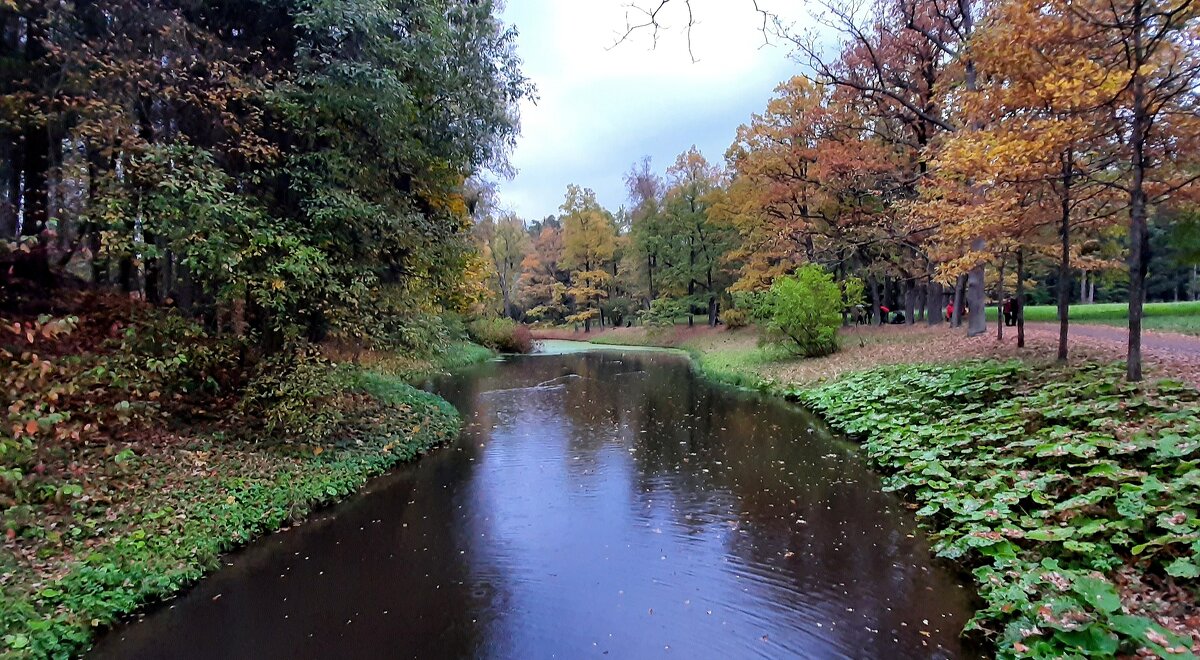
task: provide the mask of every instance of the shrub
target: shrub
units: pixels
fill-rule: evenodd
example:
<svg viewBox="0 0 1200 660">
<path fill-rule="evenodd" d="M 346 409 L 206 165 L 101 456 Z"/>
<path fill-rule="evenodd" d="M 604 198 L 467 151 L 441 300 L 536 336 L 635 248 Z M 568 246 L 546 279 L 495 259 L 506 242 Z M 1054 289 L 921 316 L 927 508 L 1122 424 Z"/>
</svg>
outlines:
<svg viewBox="0 0 1200 660">
<path fill-rule="evenodd" d="M 725 309 L 720 315 L 720 321 L 730 330 L 746 327 L 749 323 L 749 316 L 746 311 L 739 309 Z"/>
<path fill-rule="evenodd" d="M 768 335 L 785 340 L 795 352 L 810 357 L 830 354 L 838 349 L 837 336 L 842 306 L 842 291 L 831 275 L 818 265 L 810 264 L 799 269 L 794 275 L 776 279 L 770 290 L 763 300 L 759 313 L 765 319 Z"/>
<path fill-rule="evenodd" d="M 504 318 L 481 318 L 468 323 L 467 332 L 472 341 L 497 351 L 509 353 L 530 353 L 533 349 L 533 340 L 529 328 L 510 319 Z"/>
<path fill-rule="evenodd" d="M 385 313 L 381 313 L 376 324 L 370 330 L 369 343 L 373 348 L 422 356 L 431 356 L 442 352 L 466 338 L 466 331 L 459 319 L 453 314 L 442 313 L 437 310 L 422 310 L 399 304 L 385 306 Z"/>
<path fill-rule="evenodd" d="M 348 368 L 335 365 L 323 357 L 316 346 L 305 343 L 290 347 L 261 361 L 256 367 L 255 374 L 248 384 L 238 405 L 239 411 L 250 421 L 252 430 L 263 433 L 263 440 L 297 440 L 314 442 L 326 439 L 343 424 L 345 417 L 343 406 L 352 383 Z"/>
<path fill-rule="evenodd" d="M 600 306 L 605 315 L 608 319 L 612 326 L 617 327 L 623 325 L 631 318 L 635 311 L 636 307 L 633 301 L 626 297 L 616 297 L 602 302 Z"/>
<path fill-rule="evenodd" d="M 865 304 L 865 287 L 864 283 L 860 278 L 854 277 L 849 277 L 842 281 L 841 286 L 843 296 L 842 301 L 843 308 L 847 309 L 851 309 L 857 306 Z"/>
<path fill-rule="evenodd" d="M 677 318 L 688 314 L 688 307 L 684 300 L 667 298 L 660 298 L 652 301 L 650 309 L 641 311 L 637 314 L 644 325 L 662 327 L 674 325 Z"/>
</svg>

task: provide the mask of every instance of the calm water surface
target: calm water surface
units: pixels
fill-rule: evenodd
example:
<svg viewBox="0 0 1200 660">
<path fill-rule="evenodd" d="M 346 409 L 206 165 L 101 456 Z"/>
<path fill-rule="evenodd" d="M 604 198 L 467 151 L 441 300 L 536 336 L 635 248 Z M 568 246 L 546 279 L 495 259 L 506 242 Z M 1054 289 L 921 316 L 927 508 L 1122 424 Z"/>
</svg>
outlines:
<svg viewBox="0 0 1200 660">
<path fill-rule="evenodd" d="M 456 657 L 545 658 L 676 656 L 690 658 L 794 657 L 917 658 L 967 656 L 956 635 L 969 616 L 970 594 L 933 562 L 910 517 L 867 470 L 850 445 L 830 437 L 817 419 L 799 408 L 752 394 L 712 386 L 692 376 L 685 358 L 667 353 L 609 350 L 508 358 L 430 384 L 460 409 L 467 423 L 460 440 L 372 483 L 367 492 L 295 529 L 273 535 L 226 560 L 227 566 L 184 596 L 103 638 L 93 654 L 100 658 L 433 658 Z"/>
</svg>

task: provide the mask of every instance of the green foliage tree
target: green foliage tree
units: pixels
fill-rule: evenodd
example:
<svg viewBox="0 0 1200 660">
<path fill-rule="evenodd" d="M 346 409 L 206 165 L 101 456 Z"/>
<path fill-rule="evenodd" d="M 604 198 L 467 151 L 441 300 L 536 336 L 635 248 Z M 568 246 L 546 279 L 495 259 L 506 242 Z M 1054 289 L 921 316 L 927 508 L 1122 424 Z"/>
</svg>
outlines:
<svg viewBox="0 0 1200 660">
<path fill-rule="evenodd" d="M 453 0 L 254 0 L 236 5 L 217 0 L 97 0 L 63 11 L 47 0 L 0 4 L 0 55 L 6 74 L 0 93 L 0 280 L 25 279 L 50 287 L 63 270 L 156 304 L 172 304 L 208 322 L 209 330 L 257 335 L 268 352 L 292 338 L 334 335 L 374 342 L 403 310 L 462 308 L 473 298 L 474 259 L 463 187 L 468 177 L 483 168 L 506 169 L 505 155 L 517 133 L 516 103 L 533 93 L 514 51 L 515 31 L 499 22 L 495 2 Z M 10 249 L 19 232 L 25 248 Z"/>
<path fill-rule="evenodd" d="M 710 211 L 713 205 L 713 196 L 719 194 L 721 182 L 720 169 L 709 164 L 696 148 L 692 148 L 677 157 L 675 164 L 667 170 L 669 183 L 659 217 L 642 241 L 643 246 L 653 246 L 660 262 L 662 290 L 670 295 L 685 299 L 690 325 L 692 308 L 706 309 L 709 326 L 715 326 L 718 320 L 722 295 L 730 282 L 725 266 L 725 256 L 731 249 L 734 235 L 727 225 L 713 221 Z"/>
<path fill-rule="evenodd" d="M 511 213 L 505 213 L 497 220 L 487 217 L 477 223 L 473 230 L 480 253 L 488 265 L 488 283 L 499 304 L 498 313 L 516 319 L 518 312 L 515 296 L 518 282 L 521 275 L 521 266 L 531 242 L 523 221 Z"/>
</svg>

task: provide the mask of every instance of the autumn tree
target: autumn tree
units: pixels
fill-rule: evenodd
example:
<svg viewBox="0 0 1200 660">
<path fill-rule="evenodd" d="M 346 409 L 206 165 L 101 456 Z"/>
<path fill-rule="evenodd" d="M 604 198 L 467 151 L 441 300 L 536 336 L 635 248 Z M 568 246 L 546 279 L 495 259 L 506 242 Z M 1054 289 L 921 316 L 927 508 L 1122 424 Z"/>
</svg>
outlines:
<svg viewBox="0 0 1200 660">
<path fill-rule="evenodd" d="M 823 138 L 823 123 L 827 115 L 823 90 L 807 78 L 795 77 L 776 88 L 776 96 L 770 100 L 764 113 L 752 116 L 749 123 L 739 127 L 736 140 L 725 155 L 733 177 L 715 213 L 737 231 L 738 239 L 727 257 L 730 262 L 737 265 L 739 277 L 732 287 L 736 290 L 750 291 L 767 289 L 776 277 L 793 272 L 799 265 L 817 260 L 818 243 L 831 225 L 821 211 L 822 187 L 816 171 Z"/>
<path fill-rule="evenodd" d="M 562 265 L 571 272 L 571 285 L 568 292 L 575 301 L 575 311 L 567 320 L 573 323 L 583 323 L 586 332 L 590 330 L 592 320 L 600 317 L 600 301 L 609 296 L 608 287 L 613 277 L 609 269 L 614 258 L 616 247 L 616 232 L 612 218 L 597 201 L 593 190 L 570 184 L 567 190 L 564 202 L 560 208 L 563 227 L 563 250 Z"/>
<path fill-rule="evenodd" d="M 527 315 L 536 320 L 561 320 L 567 313 L 565 296 L 571 276 L 563 265 L 563 237 L 557 218 L 548 218 L 539 228 L 521 263 L 521 274 L 518 283 L 518 300 L 528 310 Z"/>
<path fill-rule="evenodd" d="M 1127 379 L 1135 381 L 1142 379 L 1141 331 L 1150 253 L 1149 214 L 1154 207 L 1182 197 L 1196 195 L 1200 164 L 1196 156 L 1200 143 L 1200 52 L 1196 46 L 1200 28 L 1200 14 L 1193 0 L 1117 0 L 1111 3 L 1094 0 L 1058 0 L 1046 3 L 1047 19 L 1077 23 L 1093 63 L 1112 82 L 1102 90 L 1109 93 L 1103 104 L 1117 118 L 1113 137 L 1120 146 L 1119 159 L 1100 181 L 1122 192 L 1127 199 L 1129 219 L 1129 334 L 1127 358 Z"/>
<path fill-rule="evenodd" d="M 487 217 L 475 227 L 474 232 L 482 255 L 489 265 L 490 283 L 494 291 L 499 296 L 501 314 L 516 319 L 518 313 L 515 296 L 517 284 L 522 274 L 522 265 L 531 242 L 523 221 L 513 213 L 504 213 L 498 220 Z"/>
<path fill-rule="evenodd" d="M 963 115 L 969 119 L 967 127 L 951 135 L 938 154 L 939 196 L 924 209 L 941 209 L 941 229 L 936 241 L 963 243 L 973 236 L 988 236 L 988 252 L 1002 264 L 1013 255 L 1022 266 L 1027 255 L 1054 254 L 1058 264 L 1059 360 L 1067 358 L 1070 286 L 1073 259 L 1080 260 L 1075 232 L 1095 229 L 1112 217 L 1110 197 L 1099 183 L 1112 158 L 1111 116 L 1102 110 L 1102 101 L 1112 94 L 1114 80 L 1092 61 L 1088 49 L 1080 47 L 1088 38 L 1079 21 L 1055 19 L 1044 3 L 1013 0 L 997 4 L 971 46 L 981 79 L 979 92 L 964 101 Z M 1019 287 L 1024 281 L 1023 268 L 1016 281 Z M 973 182 L 982 188 L 967 190 Z M 1004 297 L 1002 288 L 997 297 L 1001 303 Z"/>
</svg>

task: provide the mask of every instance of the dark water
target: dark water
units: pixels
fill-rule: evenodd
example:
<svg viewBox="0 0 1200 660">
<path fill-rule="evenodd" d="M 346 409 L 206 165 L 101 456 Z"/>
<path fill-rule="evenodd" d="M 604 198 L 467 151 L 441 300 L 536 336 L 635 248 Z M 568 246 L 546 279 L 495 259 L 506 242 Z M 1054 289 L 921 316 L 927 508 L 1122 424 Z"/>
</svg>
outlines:
<svg viewBox="0 0 1200 660">
<path fill-rule="evenodd" d="M 708 385 L 692 376 L 684 358 L 658 352 L 609 352 L 512 358 L 433 384 L 463 412 L 468 425 L 460 441 L 372 483 L 368 492 L 291 531 L 276 534 L 227 559 L 227 567 L 169 605 L 101 639 L 96 658 L 428 658 L 461 657 L 545 658 L 674 656 L 692 658 L 789 657 L 917 658 L 963 656 L 957 634 L 969 615 L 969 593 L 930 560 L 929 551 L 896 498 L 884 494 L 848 444 L 830 438 L 810 414 L 783 403 Z"/>
</svg>

